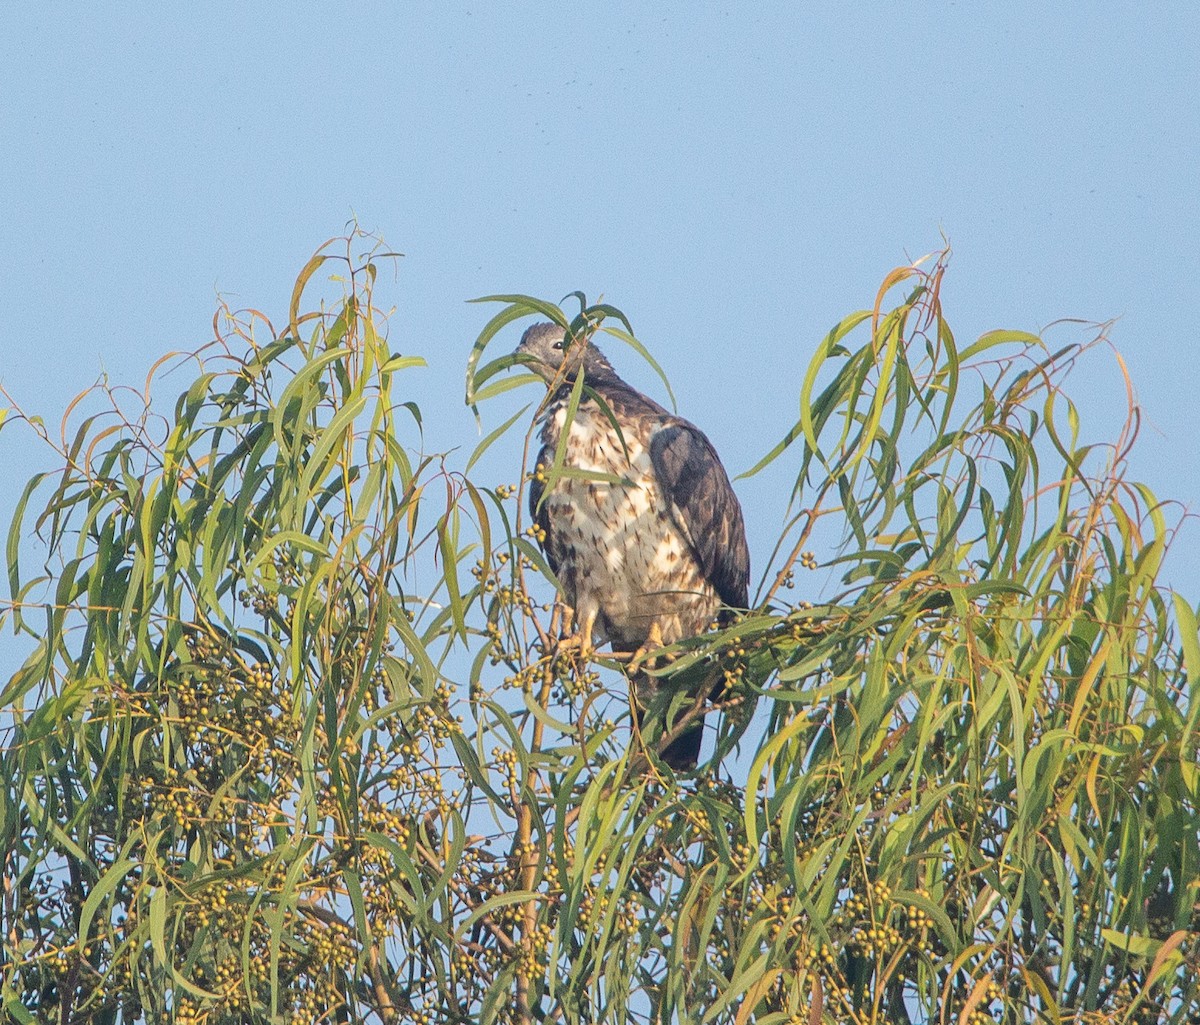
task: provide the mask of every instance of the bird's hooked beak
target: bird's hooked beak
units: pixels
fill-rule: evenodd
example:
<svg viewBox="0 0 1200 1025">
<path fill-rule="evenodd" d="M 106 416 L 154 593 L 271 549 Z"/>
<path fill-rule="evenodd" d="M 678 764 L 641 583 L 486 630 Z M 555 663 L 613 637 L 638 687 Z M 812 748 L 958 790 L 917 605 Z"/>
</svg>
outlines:
<svg viewBox="0 0 1200 1025">
<path fill-rule="evenodd" d="M 531 371 L 536 374 L 551 388 L 566 379 L 564 355 L 564 345 L 569 344 L 562 329 L 550 324 L 536 326 L 526 333 L 514 352 L 515 357 Z"/>
<path fill-rule="evenodd" d="M 513 354 L 517 359 L 518 363 L 541 378 L 548 386 L 552 385 L 560 372 L 557 368 L 551 366 L 530 350 L 523 343 L 516 348 Z"/>
</svg>

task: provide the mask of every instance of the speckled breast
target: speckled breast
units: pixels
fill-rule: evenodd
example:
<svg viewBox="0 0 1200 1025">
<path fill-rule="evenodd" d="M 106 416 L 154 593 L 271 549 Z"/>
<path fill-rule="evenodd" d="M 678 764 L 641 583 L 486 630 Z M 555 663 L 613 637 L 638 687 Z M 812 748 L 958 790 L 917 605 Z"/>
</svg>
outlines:
<svg viewBox="0 0 1200 1025">
<path fill-rule="evenodd" d="M 670 503 L 657 485 L 648 447 L 655 427 L 645 438 L 625 429 L 624 446 L 607 418 L 591 403 L 582 403 L 571 425 L 564 460 L 567 467 L 622 477 L 622 483 L 561 478 L 546 497 L 552 533 L 549 539 L 566 600 L 574 607 L 578 622 L 595 609 L 598 628 L 615 647 L 637 647 L 647 640 L 652 624 L 657 621 L 665 644 L 703 631 L 721 605 L 711 585 L 702 577 L 689 544 L 678 528 Z M 564 407 L 549 416 L 541 437 L 554 450 L 565 419 Z"/>
</svg>

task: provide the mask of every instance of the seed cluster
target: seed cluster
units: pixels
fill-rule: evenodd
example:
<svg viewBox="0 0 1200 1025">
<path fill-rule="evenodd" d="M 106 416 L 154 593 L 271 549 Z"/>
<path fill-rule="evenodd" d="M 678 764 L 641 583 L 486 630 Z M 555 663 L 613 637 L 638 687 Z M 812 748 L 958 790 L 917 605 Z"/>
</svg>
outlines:
<svg viewBox="0 0 1200 1025">
<path fill-rule="evenodd" d="M 21 963 L 22 991 L 36 995 L 72 979 L 79 1008 L 124 1008 L 125 1017 L 213 1025 L 247 1020 L 276 993 L 281 1021 L 296 1025 L 338 1019 L 367 957 L 345 897 L 345 873 L 353 872 L 372 933 L 397 946 L 383 958 L 407 963 L 404 923 L 411 919 L 411 895 L 392 844 L 436 877 L 448 853 L 440 828 L 464 802 L 463 778 L 441 768 L 438 753 L 463 729 L 452 686 L 442 679 L 426 687 L 394 653 L 393 642 L 368 642 L 369 631 L 342 628 L 332 651 L 315 653 L 298 685 L 288 659 L 262 659 L 263 647 L 207 623 L 187 627 L 165 671 L 133 690 L 112 689 L 122 715 L 132 714 L 140 768 L 124 779 L 126 804 L 113 812 L 112 835 L 138 838 L 119 854 L 133 860 L 113 892 L 111 923 L 98 915 L 82 948 L 68 936 L 87 892 L 64 883 L 65 875 L 51 867 L 40 879 L 23 878 L 18 905 L 33 936 L 51 919 L 64 923 L 61 941 L 47 935 Z M 152 971 L 157 956 L 131 960 L 120 952 L 130 946 L 162 950 L 154 909 L 165 893 L 170 901 L 165 953 L 203 991 L 151 989 L 131 965 Z M 309 726 L 290 715 L 296 686 L 322 686 L 334 682 L 340 713 Z M 487 865 L 479 837 L 462 850 L 454 869 L 456 891 L 467 897 Z M 308 790 L 310 774 L 329 780 L 332 766 L 356 788 Z M 101 837 L 94 860 L 100 868 L 116 863 L 117 845 Z M 456 954 L 460 970 L 478 969 L 478 956 L 465 945 Z M 428 1018 L 418 1001 L 399 1020 Z M 396 701 L 395 680 L 405 681 L 406 701 Z M 351 616 L 350 604 L 332 605 L 332 612 Z M 436 993 L 437 979 L 431 975 L 422 985 Z M 106 709 L 98 703 L 90 712 L 103 719 Z M 389 702 L 396 712 L 377 715 Z"/>
</svg>

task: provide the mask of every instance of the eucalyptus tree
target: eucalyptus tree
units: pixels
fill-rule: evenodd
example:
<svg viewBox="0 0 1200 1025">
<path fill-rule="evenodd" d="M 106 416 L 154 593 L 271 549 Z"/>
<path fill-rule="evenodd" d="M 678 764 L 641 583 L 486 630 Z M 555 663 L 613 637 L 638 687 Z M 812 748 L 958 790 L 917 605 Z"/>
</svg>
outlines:
<svg viewBox="0 0 1200 1025">
<path fill-rule="evenodd" d="M 326 245 L 305 265 L 283 318 L 220 307 L 211 344 L 154 368 L 155 389 L 191 380 L 167 409 L 143 393 L 104 388 L 84 399 L 59 436 L 14 406 L 3 427 L 7 444 L 31 430 L 53 462 L 21 492 L 9 533 L 4 623 L 27 656 L 4 682 L 0 1002 L 12 1022 L 734 1022 L 1184 1022 L 1200 1008 L 1197 612 L 1157 580 L 1173 527 L 1164 504 L 1126 474 L 1137 410 L 1111 445 L 1087 444 L 1066 386 L 1088 343 L 1051 350 L 1035 335 L 998 330 L 960 347 L 941 311 L 944 258 L 891 273 L 870 307 L 835 324 L 798 380 L 799 418 L 748 472 L 785 476 L 787 513 L 750 614 L 659 654 L 659 697 L 677 724 L 711 711 L 696 683 L 721 678 L 717 741 L 695 773 L 673 773 L 656 755 L 666 737 L 635 729 L 623 663 L 560 644 L 564 621 L 524 503 L 537 397 L 457 455 L 458 439 L 422 436 L 420 356 L 395 354 L 375 279 L 390 255 L 358 232 Z M 528 382 L 509 354 L 485 359 L 502 328 L 529 315 L 552 319 L 578 338 L 604 332 L 655 364 L 621 311 L 576 295 L 562 305 L 506 295 L 467 356 L 467 400 L 486 417 L 498 396 Z M 512 482 L 478 479 L 486 451 L 512 453 Z M 836 582 L 818 602 L 795 578 L 821 564 Z"/>
</svg>

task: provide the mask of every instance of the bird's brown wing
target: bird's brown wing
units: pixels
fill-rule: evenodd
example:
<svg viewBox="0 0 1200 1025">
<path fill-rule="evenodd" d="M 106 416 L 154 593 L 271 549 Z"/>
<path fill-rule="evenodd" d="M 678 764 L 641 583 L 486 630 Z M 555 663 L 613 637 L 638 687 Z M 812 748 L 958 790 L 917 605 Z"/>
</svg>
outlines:
<svg viewBox="0 0 1200 1025">
<path fill-rule="evenodd" d="M 731 608 L 744 609 L 748 604 L 749 556 L 741 508 L 724 468 L 707 437 L 696 426 L 678 418 L 672 418 L 652 435 L 650 453 L 659 486 L 672 503 L 672 512 L 677 527 L 687 539 L 705 578 L 710 581 L 722 602 Z"/>
</svg>

